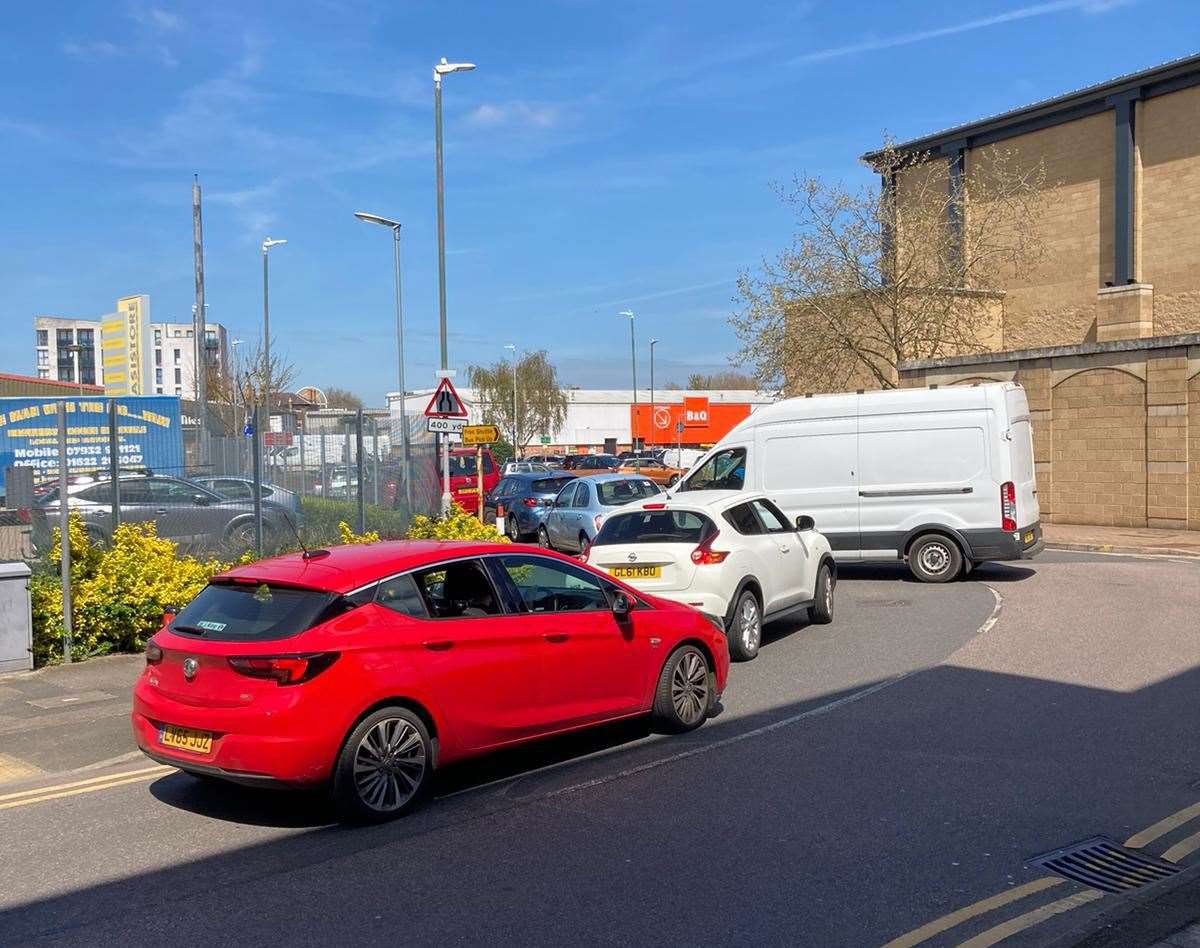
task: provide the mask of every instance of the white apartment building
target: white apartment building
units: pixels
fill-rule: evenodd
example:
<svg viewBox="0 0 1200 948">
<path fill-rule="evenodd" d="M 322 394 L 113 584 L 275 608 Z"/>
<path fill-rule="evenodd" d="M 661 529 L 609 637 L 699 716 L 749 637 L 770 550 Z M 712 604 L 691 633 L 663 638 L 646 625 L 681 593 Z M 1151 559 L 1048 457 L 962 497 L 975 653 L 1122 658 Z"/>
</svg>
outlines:
<svg viewBox="0 0 1200 948">
<path fill-rule="evenodd" d="M 109 315 L 92 320 L 40 315 L 34 319 L 36 374 L 38 378 L 103 385 L 103 361 L 99 356 L 101 322 L 117 317 Z M 144 389 L 147 394 L 177 395 L 187 399 L 194 398 L 196 385 L 194 331 L 192 323 L 156 323 L 149 323 L 146 343 L 149 354 Z M 208 363 L 221 371 L 231 365 L 227 331 L 223 325 L 210 322 L 206 324 L 205 352 Z"/>
</svg>

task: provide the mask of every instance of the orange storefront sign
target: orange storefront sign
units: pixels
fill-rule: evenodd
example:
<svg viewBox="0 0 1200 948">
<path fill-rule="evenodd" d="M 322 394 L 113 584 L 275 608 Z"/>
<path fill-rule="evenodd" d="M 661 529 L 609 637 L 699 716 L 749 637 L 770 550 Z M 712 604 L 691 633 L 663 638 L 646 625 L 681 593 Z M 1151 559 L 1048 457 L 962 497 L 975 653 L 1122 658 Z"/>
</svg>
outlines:
<svg viewBox="0 0 1200 948">
<path fill-rule="evenodd" d="M 716 443 L 736 425 L 751 414 L 750 403 L 709 402 L 705 397 L 691 398 L 686 396 L 683 403 L 639 404 L 635 409 L 631 405 L 631 425 L 633 436 L 642 439 L 648 444 L 674 445 L 681 438 L 685 445 L 707 444 Z M 685 426 L 681 436 L 676 431 L 676 425 L 682 421 Z"/>
</svg>

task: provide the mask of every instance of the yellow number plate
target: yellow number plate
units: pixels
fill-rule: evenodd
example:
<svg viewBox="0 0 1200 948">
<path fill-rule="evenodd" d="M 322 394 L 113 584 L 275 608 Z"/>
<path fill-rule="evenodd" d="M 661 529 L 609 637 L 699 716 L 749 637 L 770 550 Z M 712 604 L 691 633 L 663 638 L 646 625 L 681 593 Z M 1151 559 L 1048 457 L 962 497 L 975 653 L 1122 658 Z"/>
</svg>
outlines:
<svg viewBox="0 0 1200 948">
<path fill-rule="evenodd" d="M 167 725 L 161 728 L 159 734 L 159 740 L 162 745 L 199 754 L 207 754 L 211 752 L 212 738 L 211 732 L 201 731 Z"/>
<path fill-rule="evenodd" d="M 458 488 L 458 492 L 464 494 L 473 493 L 477 493 L 478 489 L 475 487 L 461 487 L 463 488 Z"/>
<path fill-rule="evenodd" d="M 1031 544 L 1034 540 L 1034 531 L 1026 531 L 1023 537 L 1023 542 L 1026 544 Z"/>
<path fill-rule="evenodd" d="M 662 572 L 662 567 L 658 565 L 649 566 L 621 566 L 609 568 L 610 574 L 616 578 L 629 579 L 661 578 Z"/>
</svg>

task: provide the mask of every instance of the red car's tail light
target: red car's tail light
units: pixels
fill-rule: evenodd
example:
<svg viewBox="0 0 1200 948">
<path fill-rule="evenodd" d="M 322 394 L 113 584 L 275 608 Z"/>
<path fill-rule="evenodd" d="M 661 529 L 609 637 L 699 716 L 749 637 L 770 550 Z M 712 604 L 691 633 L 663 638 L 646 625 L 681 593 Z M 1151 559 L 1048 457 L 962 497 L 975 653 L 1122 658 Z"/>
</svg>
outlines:
<svg viewBox="0 0 1200 948">
<path fill-rule="evenodd" d="M 691 552 L 691 560 L 698 565 L 712 565 L 722 563 L 729 554 L 728 551 L 718 551 L 710 548 L 720 531 L 713 531 L 710 535 L 703 539 L 699 545 Z"/>
<path fill-rule="evenodd" d="M 1001 487 L 1001 503 L 1002 529 L 1006 531 L 1017 531 L 1016 514 L 1016 499 L 1014 482 L 1004 482 Z"/>
<path fill-rule="evenodd" d="M 163 654 L 161 647 L 152 640 L 147 642 L 145 649 L 145 660 L 147 665 L 156 665 L 162 662 Z"/>
<path fill-rule="evenodd" d="M 273 680 L 282 685 L 297 684 L 311 679 L 332 665 L 338 656 L 337 652 L 322 653 L 302 655 L 250 657 L 229 657 L 228 662 L 231 668 L 241 674 L 251 677 Z"/>
</svg>

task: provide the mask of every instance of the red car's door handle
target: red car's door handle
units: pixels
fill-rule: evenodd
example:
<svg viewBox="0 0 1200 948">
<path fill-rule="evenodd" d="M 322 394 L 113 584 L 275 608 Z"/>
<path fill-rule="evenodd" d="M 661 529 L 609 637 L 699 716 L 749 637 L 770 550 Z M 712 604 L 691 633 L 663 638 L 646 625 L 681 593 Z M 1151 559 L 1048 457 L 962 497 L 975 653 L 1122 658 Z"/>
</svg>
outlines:
<svg viewBox="0 0 1200 948">
<path fill-rule="evenodd" d="M 439 651 L 444 651 L 452 648 L 454 643 L 450 640 L 435 640 L 431 641 L 427 641 L 423 643 L 424 647 L 430 650 Z"/>
<path fill-rule="evenodd" d="M 547 633 L 543 636 L 547 642 L 557 644 L 562 643 L 567 641 L 569 637 L 567 633 Z"/>
</svg>

